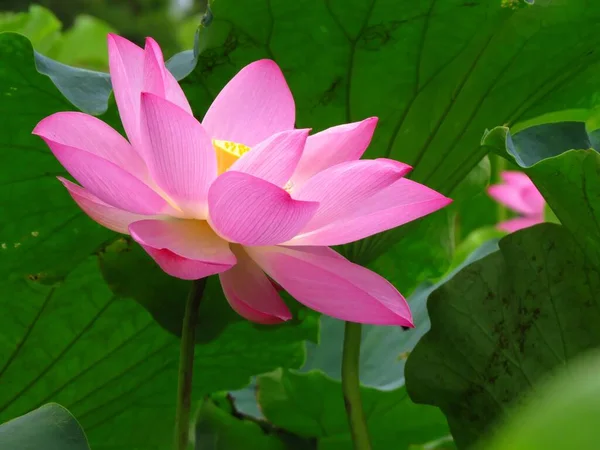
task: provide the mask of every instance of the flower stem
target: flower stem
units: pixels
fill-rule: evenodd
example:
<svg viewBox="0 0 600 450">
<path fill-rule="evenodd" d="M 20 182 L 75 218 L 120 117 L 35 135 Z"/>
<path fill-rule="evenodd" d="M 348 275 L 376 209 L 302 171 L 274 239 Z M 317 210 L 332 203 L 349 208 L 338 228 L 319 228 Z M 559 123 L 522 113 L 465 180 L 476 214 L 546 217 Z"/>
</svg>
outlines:
<svg viewBox="0 0 600 450">
<path fill-rule="evenodd" d="M 195 341 L 195 331 L 197 326 L 199 305 L 203 294 L 206 279 L 201 279 L 193 281 L 186 303 L 181 336 L 177 402 L 175 428 L 175 450 L 187 450 L 189 443 L 190 417 Z"/>
<path fill-rule="evenodd" d="M 359 368 L 361 337 L 362 328 L 361 324 L 356 323 L 346 322 L 345 327 L 342 364 L 342 385 L 344 401 L 354 446 L 354 450 L 371 450 L 371 445 L 369 437 L 365 414 L 363 408 L 360 391 Z"/>
</svg>

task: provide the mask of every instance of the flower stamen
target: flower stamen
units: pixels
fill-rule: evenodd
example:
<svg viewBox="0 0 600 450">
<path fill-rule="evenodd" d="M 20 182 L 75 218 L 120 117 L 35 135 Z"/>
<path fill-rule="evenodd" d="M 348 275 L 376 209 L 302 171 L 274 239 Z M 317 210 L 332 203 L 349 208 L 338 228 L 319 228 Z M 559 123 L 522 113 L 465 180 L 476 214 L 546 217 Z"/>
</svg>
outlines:
<svg viewBox="0 0 600 450">
<path fill-rule="evenodd" d="M 242 156 L 250 150 L 250 147 L 236 142 L 213 139 L 212 143 L 215 149 L 217 158 L 217 173 L 220 174 L 225 172 Z"/>
</svg>

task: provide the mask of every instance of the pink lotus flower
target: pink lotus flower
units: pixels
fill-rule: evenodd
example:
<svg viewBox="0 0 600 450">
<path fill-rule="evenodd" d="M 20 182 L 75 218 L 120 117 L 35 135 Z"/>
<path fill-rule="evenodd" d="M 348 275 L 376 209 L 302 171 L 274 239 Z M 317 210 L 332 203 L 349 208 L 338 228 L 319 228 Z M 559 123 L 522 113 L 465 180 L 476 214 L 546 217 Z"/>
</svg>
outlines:
<svg viewBox="0 0 600 450">
<path fill-rule="evenodd" d="M 299 301 L 311 308 L 343 320 L 376 324 L 412 325 L 410 309 L 401 294 L 381 276 L 349 261 L 327 246 L 349 243 L 408 222 L 440 209 L 451 201 L 435 191 L 403 177 L 411 167 L 389 159 L 359 160 L 371 140 L 377 118 L 338 126 L 310 136 L 307 129 L 294 129 L 295 109 L 293 97 L 278 66 L 271 60 L 256 61 L 243 69 L 220 91 L 201 123 L 196 120 L 180 86 L 165 67 L 160 48 L 152 38 L 146 41 L 145 50 L 118 36 L 108 36 L 110 69 L 115 98 L 129 142 L 99 119 L 79 112 L 61 112 L 43 119 L 33 131 L 47 143 L 55 156 L 80 185 L 59 178 L 75 201 L 92 219 L 116 232 L 130 234 L 168 274 L 184 279 L 197 279 L 218 273 L 227 301 L 241 316 L 259 323 L 277 323 L 292 318 L 269 276 Z"/>
<path fill-rule="evenodd" d="M 544 216 L 545 200 L 528 176 L 523 173 L 515 171 L 503 171 L 501 175 L 503 183 L 489 186 L 488 193 L 492 198 L 514 211 L 523 216 L 499 223 L 497 227 L 501 230 L 512 233 L 512 232 L 544 222 Z"/>
</svg>

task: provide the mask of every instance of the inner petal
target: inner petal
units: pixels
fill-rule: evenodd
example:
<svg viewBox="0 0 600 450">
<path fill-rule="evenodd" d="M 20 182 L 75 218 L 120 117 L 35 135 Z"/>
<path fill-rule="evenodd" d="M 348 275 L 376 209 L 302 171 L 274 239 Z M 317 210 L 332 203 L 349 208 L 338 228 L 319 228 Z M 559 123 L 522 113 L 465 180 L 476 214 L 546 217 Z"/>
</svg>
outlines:
<svg viewBox="0 0 600 450">
<path fill-rule="evenodd" d="M 212 139 L 212 142 L 216 152 L 217 162 L 217 174 L 221 174 L 227 171 L 233 164 L 233 163 L 250 150 L 250 147 L 243 144 L 230 141 Z"/>
</svg>

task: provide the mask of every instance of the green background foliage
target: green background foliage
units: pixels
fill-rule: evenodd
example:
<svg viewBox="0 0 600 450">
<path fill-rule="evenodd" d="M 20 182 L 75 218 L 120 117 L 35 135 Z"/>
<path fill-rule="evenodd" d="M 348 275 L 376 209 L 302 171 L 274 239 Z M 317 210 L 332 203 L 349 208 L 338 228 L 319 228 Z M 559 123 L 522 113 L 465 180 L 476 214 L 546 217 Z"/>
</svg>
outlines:
<svg viewBox="0 0 600 450">
<path fill-rule="evenodd" d="M 106 33 L 113 29 L 141 44 L 148 33 L 158 40 L 178 77 L 199 120 L 223 85 L 244 65 L 259 58 L 273 58 L 281 66 L 297 101 L 297 126 L 316 130 L 377 115 L 380 123 L 366 158 L 395 158 L 415 167 L 410 177 L 453 197 L 454 205 L 416 223 L 340 248 L 348 257 L 381 273 L 408 297 L 416 317 L 416 330 L 365 327 L 362 355 L 362 387 L 375 449 L 452 448 L 448 424 L 459 449 L 471 444 L 534 395 L 532 387 L 585 350 L 598 345 L 600 320 L 594 301 L 598 287 L 598 162 L 592 125 L 597 122 L 600 36 L 595 32 L 600 6 L 583 0 L 521 2 L 442 0 L 403 2 L 392 0 L 266 1 L 216 0 L 199 31 L 194 54 L 190 49 L 205 5 L 195 2 L 188 18 L 170 14 L 167 1 L 103 2 L 76 1 L 66 9 L 64 2 L 41 2 L 58 15 L 40 7 L 0 15 L 0 131 L 0 389 L 0 422 L 31 420 L 24 443 L 46 436 L 44 415 L 55 401 L 67 407 L 84 428 L 92 449 L 164 449 L 171 445 L 178 351 L 183 302 L 190 284 L 164 275 L 139 247 L 92 222 L 76 206 L 54 177 L 66 174 L 41 141 L 30 134 L 37 121 L 55 112 L 78 109 L 95 114 L 122 132 L 106 72 Z M 209 280 L 201 308 L 197 337 L 194 398 L 197 409 L 196 449 L 344 450 L 351 448 L 339 383 L 341 323 L 313 314 L 290 300 L 294 321 L 277 327 L 256 326 L 239 318 L 228 306 L 215 279 Z M 544 225 L 505 237 L 496 251 L 494 224 L 508 213 L 486 197 L 485 186 L 496 181 L 503 167 L 521 168 L 533 179 L 562 225 Z M 63 421 L 70 434 L 81 431 L 70 416 Z M 515 435 L 509 425 L 493 439 Z M 258 377 L 250 389 L 240 391 L 254 375 Z"/>
</svg>

